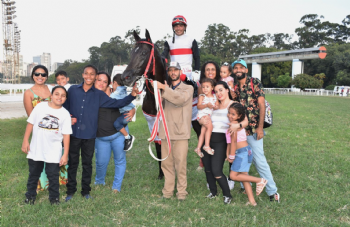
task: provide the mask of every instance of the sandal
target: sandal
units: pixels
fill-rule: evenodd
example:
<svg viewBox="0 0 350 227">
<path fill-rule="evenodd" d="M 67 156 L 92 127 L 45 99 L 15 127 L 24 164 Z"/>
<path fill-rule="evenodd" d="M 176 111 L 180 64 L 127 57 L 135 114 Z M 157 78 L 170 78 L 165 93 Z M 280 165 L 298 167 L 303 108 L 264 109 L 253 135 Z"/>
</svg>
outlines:
<svg viewBox="0 0 350 227">
<path fill-rule="evenodd" d="M 194 151 L 195 151 L 200 158 L 203 158 L 204 156 L 205 155 L 201 152 L 200 151 L 197 147 Z"/>
<path fill-rule="evenodd" d="M 253 204 L 248 201 L 245 205 L 248 206 L 257 206 L 257 203 L 255 203 Z"/>
<path fill-rule="evenodd" d="M 203 150 L 207 152 L 208 154 L 213 155 L 214 155 L 214 149 L 209 148 L 211 147 L 203 146 Z"/>
<path fill-rule="evenodd" d="M 257 196 L 260 195 L 266 185 L 268 181 L 267 180 L 262 178 L 261 182 L 256 184 L 256 194 Z"/>
</svg>

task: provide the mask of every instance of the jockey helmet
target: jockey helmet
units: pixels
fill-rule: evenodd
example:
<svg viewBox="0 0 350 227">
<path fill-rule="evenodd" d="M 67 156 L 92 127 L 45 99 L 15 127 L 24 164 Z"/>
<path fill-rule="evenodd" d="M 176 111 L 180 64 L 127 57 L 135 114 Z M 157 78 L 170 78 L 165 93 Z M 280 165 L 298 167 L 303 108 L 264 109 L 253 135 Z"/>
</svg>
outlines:
<svg viewBox="0 0 350 227">
<path fill-rule="evenodd" d="M 185 24 L 183 25 L 187 26 L 187 21 L 184 16 L 180 15 L 178 15 L 174 17 L 172 22 L 172 26 L 174 26 L 178 24 Z"/>
</svg>

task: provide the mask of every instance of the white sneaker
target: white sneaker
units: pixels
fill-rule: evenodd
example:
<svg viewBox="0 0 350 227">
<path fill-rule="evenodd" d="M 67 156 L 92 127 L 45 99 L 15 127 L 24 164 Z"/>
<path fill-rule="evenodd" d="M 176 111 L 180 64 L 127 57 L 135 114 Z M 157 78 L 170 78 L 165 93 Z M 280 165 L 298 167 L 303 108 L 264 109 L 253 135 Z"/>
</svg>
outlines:
<svg viewBox="0 0 350 227">
<path fill-rule="evenodd" d="M 234 183 L 234 181 L 229 179 L 228 177 L 227 180 L 230 190 L 233 190 L 234 188 L 235 181 Z"/>
<path fill-rule="evenodd" d="M 197 171 L 199 172 L 203 170 L 203 167 L 199 166 L 198 166 L 196 170 Z"/>
</svg>

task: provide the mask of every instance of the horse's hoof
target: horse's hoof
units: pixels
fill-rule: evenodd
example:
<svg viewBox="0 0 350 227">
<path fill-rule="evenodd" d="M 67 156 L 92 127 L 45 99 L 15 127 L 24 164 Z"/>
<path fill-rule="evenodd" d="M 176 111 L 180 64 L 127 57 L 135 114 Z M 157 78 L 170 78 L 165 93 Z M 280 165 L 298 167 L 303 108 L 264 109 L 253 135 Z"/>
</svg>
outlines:
<svg viewBox="0 0 350 227">
<path fill-rule="evenodd" d="M 164 175 L 159 175 L 157 179 L 160 180 L 162 180 L 164 177 Z"/>
</svg>

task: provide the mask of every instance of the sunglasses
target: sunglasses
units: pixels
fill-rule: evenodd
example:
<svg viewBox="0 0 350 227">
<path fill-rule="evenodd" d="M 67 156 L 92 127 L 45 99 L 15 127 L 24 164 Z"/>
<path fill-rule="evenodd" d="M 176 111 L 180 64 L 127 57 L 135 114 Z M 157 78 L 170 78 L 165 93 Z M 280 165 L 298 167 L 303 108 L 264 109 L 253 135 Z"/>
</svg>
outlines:
<svg viewBox="0 0 350 227">
<path fill-rule="evenodd" d="M 229 66 L 229 63 L 226 62 L 222 64 L 225 66 Z"/>
<path fill-rule="evenodd" d="M 182 18 L 174 18 L 173 21 L 179 20 L 180 21 L 184 21 L 184 19 Z"/>
<path fill-rule="evenodd" d="M 47 77 L 47 74 L 45 73 L 36 73 L 35 71 L 34 76 L 36 76 L 37 77 L 41 75 L 43 77 Z"/>
</svg>

